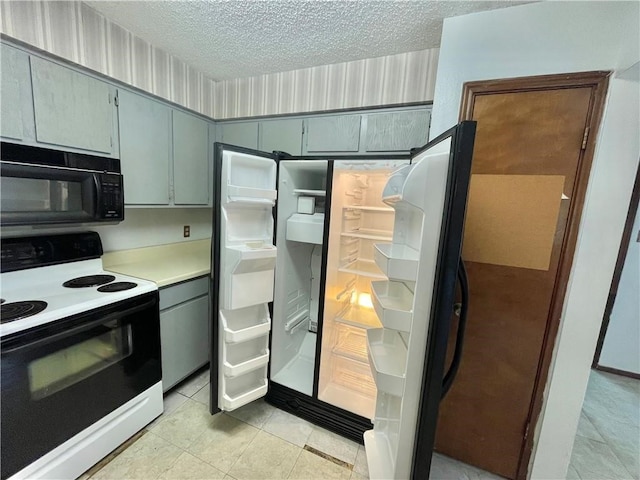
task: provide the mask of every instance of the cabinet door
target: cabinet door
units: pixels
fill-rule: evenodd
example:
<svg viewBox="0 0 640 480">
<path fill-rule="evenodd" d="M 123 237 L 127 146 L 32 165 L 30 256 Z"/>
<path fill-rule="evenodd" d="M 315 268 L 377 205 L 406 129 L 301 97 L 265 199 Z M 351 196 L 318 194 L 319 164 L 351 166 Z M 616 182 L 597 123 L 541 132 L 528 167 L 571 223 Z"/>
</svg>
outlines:
<svg viewBox="0 0 640 480">
<path fill-rule="evenodd" d="M 146 204 L 165 205 L 169 204 L 169 174 L 171 149 L 170 145 L 171 127 L 171 109 L 165 105 L 140 95 L 120 90 L 118 94 L 119 100 L 120 149 L 122 173 L 124 177 L 125 197 L 125 204 Z"/>
<path fill-rule="evenodd" d="M 106 83 L 37 57 L 31 57 L 32 81 L 36 131 L 36 140 L 40 142 L 110 154 L 118 149 L 112 146 L 113 132 L 113 97 L 116 90 Z"/>
<path fill-rule="evenodd" d="M 24 121 L 33 117 L 30 90 L 29 58 L 26 53 L 2 44 L 0 48 L 1 71 L 0 84 L 0 136 L 21 141 L 25 136 L 25 130 Z"/>
<path fill-rule="evenodd" d="M 411 148 L 423 146 L 427 143 L 430 113 L 427 109 L 411 111 L 367 114 L 367 130 L 365 142 L 365 148 L 367 152 L 408 152 Z"/>
<path fill-rule="evenodd" d="M 208 296 L 205 295 L 161 312 L 160 316 L 161 336 L 161 347 L 163 378 L 163 390 L 166 391 L 208 361 Z"/>
<path fill-rule="evenodd" d="M 195 116 L 173 110 L 173 147 L 174 169 L 174 203 L 184 205 L 207 205 L 209 201 L 209 139 L 209 127 L 207 122 Z"/>
<path fill-rule="evenodd" d="M 254 149 L 258 149 L 258 122 L 241 122 L 239 123 L 223 124 L 219 126 L 220 130 L 220 138 L 223 143 Z"/>
<path fill-rule="evenodd" d="M 302 119 L 280 119 L 260 122 L 260 141 L 259 150 L 267 152 L 280 151 L 288 153 L 292 155 L 302 155 Z"/>
<path fill-rule="evenodd" d="M 360 127 L 361 115 L 338 115 L 332 116 L 309 118 L 307 122 L 306 142 L 307 152 L 357 152 L 359 148 Z"/>
</svg>

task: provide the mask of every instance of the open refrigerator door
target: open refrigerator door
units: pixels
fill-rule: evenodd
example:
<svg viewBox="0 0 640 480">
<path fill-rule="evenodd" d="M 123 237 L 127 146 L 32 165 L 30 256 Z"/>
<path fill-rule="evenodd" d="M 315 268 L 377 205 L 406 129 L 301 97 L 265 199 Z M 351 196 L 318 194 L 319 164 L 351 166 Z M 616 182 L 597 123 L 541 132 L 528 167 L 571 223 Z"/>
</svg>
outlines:
<svg viewBox="0 0 640 480">
<path fill-rule="evenodd" d="M 370 479 L 404 478 L 428 478 L 443 377 L 445 359 L 460 251 L 475 127 L 475 122 L 464 122 L 432 142 L 414 156 L 412 164 L 397 171 L 389 179 L 381 195 L 383 203 L 393 208 L 396 217 L 391 241 L 374 244 L 374 262 L 388 279 L 372 282 L 372 303 L 382 328 L 368 329 L 366 339 L 371 371 L 377 390 L 372 430 L 365 432 L 364 436 Z"/>
<path fill-rule="evenodd" d="M 268 305 L 273 299 L 274 273 L 277 249 L 273 244 L 274 221 L 272 212 L 277 196 L 276 188 L 277 166 L 274 159 L 227 149 L 222 145 L 218 145 L 221 173 L 216 207 L 218 215 L 214 240 L 217 246 L 213 253 L 216 273 L 212 271 L 214 304 L 213 315 L 218 315 L 218 348 L 220 361 L 217 374 L 217 389 L 218 407 L 228 412 L 266 395 L 268 387 L 267 371 L 269 359 L 269 336 L 271 321 Z"/>
</svg>

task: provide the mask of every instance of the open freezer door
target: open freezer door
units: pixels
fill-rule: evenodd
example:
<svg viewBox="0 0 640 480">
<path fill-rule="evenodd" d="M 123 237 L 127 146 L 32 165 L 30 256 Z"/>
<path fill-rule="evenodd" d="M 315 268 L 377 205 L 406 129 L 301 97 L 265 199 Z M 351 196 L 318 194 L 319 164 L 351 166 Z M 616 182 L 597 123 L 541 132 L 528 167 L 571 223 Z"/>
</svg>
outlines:
<svg viewBox="0 0 640 480">
<path fill-rule="evenodd" d="M 277 163 L 270 154 L 216 143 L 214 165 L 214 185 L 216 190 L 213 215 L 212 270 L 211 377 L 211 393 L 210 412 L 231 411 L 266 395 L 268 387 L 269 339 L 271 320 L 268 305 L 273 299 L 276 248 L 273 244 L 274 223 L 273 210 L 276 200 Z"/>
</svg>

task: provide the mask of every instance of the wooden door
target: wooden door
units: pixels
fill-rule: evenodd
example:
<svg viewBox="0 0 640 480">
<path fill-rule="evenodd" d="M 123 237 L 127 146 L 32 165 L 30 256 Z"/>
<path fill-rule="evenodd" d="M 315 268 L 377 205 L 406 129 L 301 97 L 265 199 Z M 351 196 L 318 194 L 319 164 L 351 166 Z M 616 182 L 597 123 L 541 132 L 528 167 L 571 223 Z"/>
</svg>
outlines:
<svg viewBox="0 0 640 480">
<path fill-rule="evenodd" d="M 478 121 L 472 168 L 472 175 L 462 255 L 468 270 L 470 290 L 469 314 L 461 366 L 452 388 L 441 404 L 436 443 L 437 451 L 508 478 L 525 478 L 532 446 L 532 438 L 541 403 L 573 255 L 608 74 L 604 72 L 560 75 L 470 83 L 465 85 L 461 117 Z"/>
</svg>

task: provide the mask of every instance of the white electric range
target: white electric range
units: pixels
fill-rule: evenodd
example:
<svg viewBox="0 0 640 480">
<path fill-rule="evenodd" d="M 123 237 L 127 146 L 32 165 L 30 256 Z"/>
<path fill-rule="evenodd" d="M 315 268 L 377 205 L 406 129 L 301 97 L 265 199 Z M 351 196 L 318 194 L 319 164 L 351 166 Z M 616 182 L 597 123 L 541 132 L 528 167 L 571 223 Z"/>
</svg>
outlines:
<svg viewBox="0 0 640 480">
<path fill-rule="evenodd" d="M 70 234 L 2 239 L 0 286 L 0 347 L 2 354 L 0 367 L 1 421 L 0 442 L 2 478 L 76 478 L 163 412 L 162 395 L 158 289 L 153 282 L 103 271 L 101 258 L 102 248 L 98 233 L 87 232 Z"/>
</svg>

